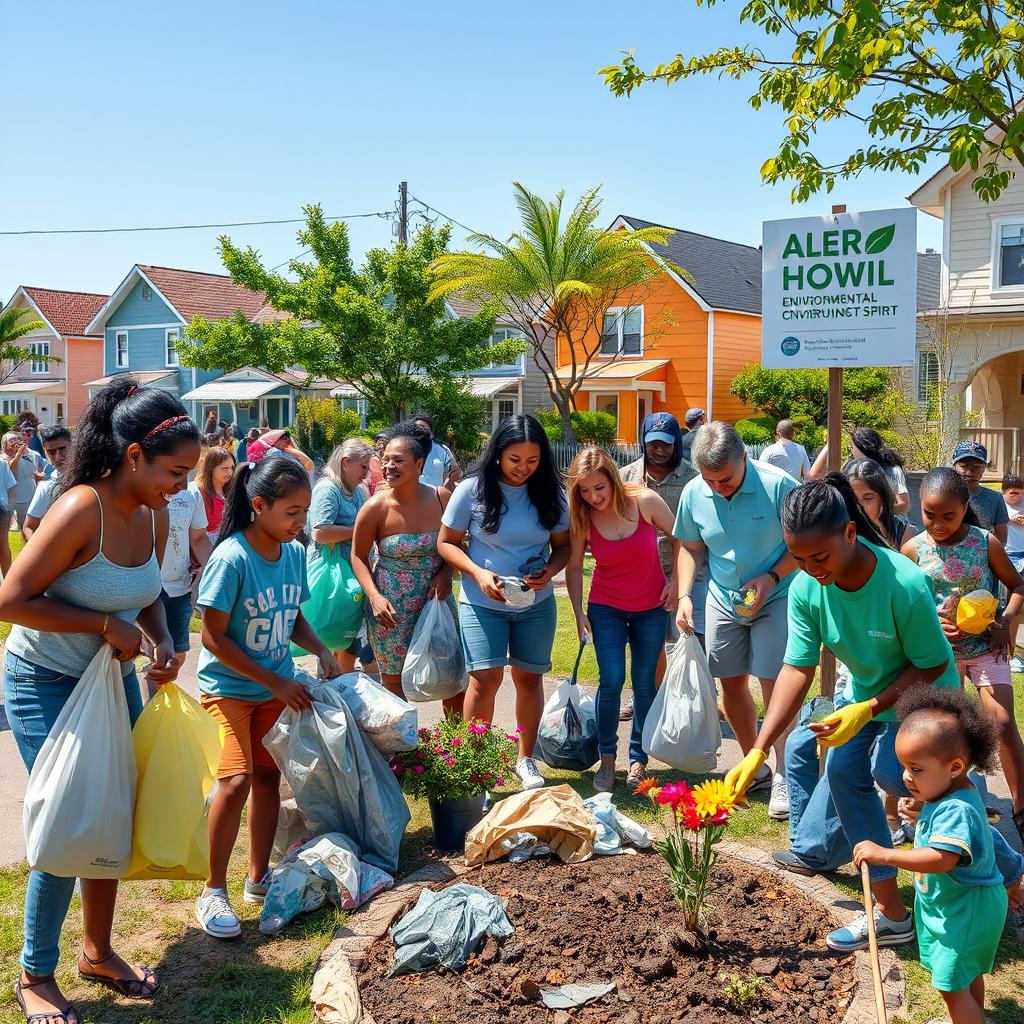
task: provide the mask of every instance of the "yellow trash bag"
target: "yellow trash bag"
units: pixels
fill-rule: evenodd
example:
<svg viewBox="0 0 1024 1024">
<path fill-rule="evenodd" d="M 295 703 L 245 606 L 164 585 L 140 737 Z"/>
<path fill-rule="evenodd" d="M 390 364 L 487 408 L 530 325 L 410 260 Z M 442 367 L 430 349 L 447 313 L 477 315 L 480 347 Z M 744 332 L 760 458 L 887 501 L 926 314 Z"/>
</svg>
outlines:
<svg viewBox="0 0 1024 1024">
<path fill-rule="evenodd" d="M 993 624 L 998 605 L 997 599 L 988 590 L 975 590 L 963 596 L 960 600 L 957 607 L 957 627 L 963 632 L 975 635 L 983 633 Z"/>
<path fill-rule="evenodd" d="M 132 856 L 125 879 L 206 879 L 209 871 L 209 846 L 207 830 L 207 802 L 221 755 L 220 727 L 214 718 L 174 683 L 163 685 L 138 718 L 132 736 L 138 772 Z"/>
</svg>

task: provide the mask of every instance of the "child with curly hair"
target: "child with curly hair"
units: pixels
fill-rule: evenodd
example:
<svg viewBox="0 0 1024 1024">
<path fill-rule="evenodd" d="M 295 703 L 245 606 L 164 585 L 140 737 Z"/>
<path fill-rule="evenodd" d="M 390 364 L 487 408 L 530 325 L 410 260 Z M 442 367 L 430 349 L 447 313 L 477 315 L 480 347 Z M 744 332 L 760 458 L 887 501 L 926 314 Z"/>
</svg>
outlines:
<svg viewBox="0 0 1024 1024">
<path fill-rule="evenodd" d="M 869 841 L 858 843 L 853 849 L 854 863 L 882 864 L 914 871 L 916 924 L 920 959 L 945 1002 L 953 1024 L 984 1024 L 984 975 L 992 970 L 1006 915 L 1007 893 L 995 861 L 991 831 L 980 795 L 966 776 L 971 767 L 990 772 L 995 767 L 999 741 L 999 728 L 991 715 L 963 691 L 929 686 L 910 689 L 895 707 L 900 724 L 895 751 L 904 769 L 904 782 L 913 796 L 925 802 L 918 820 L 914 850 L 889 850 Z M 1016 903 L 1020 896 L 1020 884 L 1009 896 Z"/>
</svg>

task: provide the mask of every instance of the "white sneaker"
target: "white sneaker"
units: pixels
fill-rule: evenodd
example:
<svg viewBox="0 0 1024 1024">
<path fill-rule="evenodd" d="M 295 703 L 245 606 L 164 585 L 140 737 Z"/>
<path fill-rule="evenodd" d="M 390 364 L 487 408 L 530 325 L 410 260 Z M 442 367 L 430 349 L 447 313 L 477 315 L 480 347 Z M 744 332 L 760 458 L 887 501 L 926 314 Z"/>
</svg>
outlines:
<svg viewBox="0 0 1024 1024">
<path fill-rule="evenodd" d="M 522 783 L 524 790 L 530 790 L 540 788 L 546 784 L 546 780 L 540 772 L 533 757 L 523 757 L 517 762 L 515 771 Z"/>
<path fill-rule="evenodd" d="M 1013 656 L 1009 662 L 1011 673 L 1024 673 L 1024 661 L 1018 656 Z"/>
<path fill-rule="evenodd" d="M 783 773 L 777 771 L 772 778 L 770 797 L 768 807 L 768 817 L 777 820 L 784 820 L 788 818 L 790 813 L 790 803 L 787 783 Z"/>
<path fill-rule="evenodd" d="M 217 938 L 225 939 L 238 937 L 241 932 L 240 923 L 231 906 L 225 889 L 212 889 L 198 897 L 196 905 L 196 916 L 205 933 Z"/>
</svg>

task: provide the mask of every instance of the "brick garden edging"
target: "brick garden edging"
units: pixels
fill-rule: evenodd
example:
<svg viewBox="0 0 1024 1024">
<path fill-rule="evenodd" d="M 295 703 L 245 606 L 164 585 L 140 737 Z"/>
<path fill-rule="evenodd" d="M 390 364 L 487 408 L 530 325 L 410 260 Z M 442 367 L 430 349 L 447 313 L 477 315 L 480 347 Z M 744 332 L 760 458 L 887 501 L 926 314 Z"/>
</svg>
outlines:
<svg viewBox="0 0 1024 1024">
<path fill-rule="evenodd" d="M 373 943 L 386 933 L 397 917 L 413 905 L 425 886 L 452 880 L 473 870 L 460 861 L 434 861 L 405 878 L 399 885 L 375 898 L 368 906 L 358 911 L 337 931 L 333 940 L 321 956 L 312 989 L 315 1018 L 325 1024 L 375 1024 L 372 1015 L 351 1002 L 339 1013 L 322 1014 L 317 1000 L 318 990 L 329 978 L 349 978 L 354 992 L 356 969 Z M 776 877 L 827 909 L 844 925 L 861 909 L 822 876 L 804 877 L 786 872 L 778 867 L 767 852 L 735 843 L 725 842 L 720 845 L 721 853 Z M 857 982 L 852 1001 L 841 1024 L 875 1024 L 875 1015 L 872 974 L 867 951 L 855 954 Z M 905 1009 L 905 979 L 901 963 L 891 950 L 883 947 L 880 951 L 880 961 L 888 1011 L 891 1018 Z"/>
</svg>

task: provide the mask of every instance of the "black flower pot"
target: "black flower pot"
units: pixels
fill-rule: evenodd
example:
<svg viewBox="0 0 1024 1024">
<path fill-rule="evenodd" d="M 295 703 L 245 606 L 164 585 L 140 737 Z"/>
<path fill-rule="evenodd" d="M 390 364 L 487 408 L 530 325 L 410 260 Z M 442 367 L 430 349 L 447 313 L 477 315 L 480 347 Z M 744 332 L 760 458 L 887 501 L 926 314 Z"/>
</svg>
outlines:
<svg viewBox="0 0 1024 1024">
<path fill-rule="evenodd" d="M 459 800 L 443 800 L 430 798 L 429 803 L 433 833 L 437 848 L 446 851 L 464 851 L 466 833 L 483 818 L 485 793 L 479 794 Z"/>
</svg>

